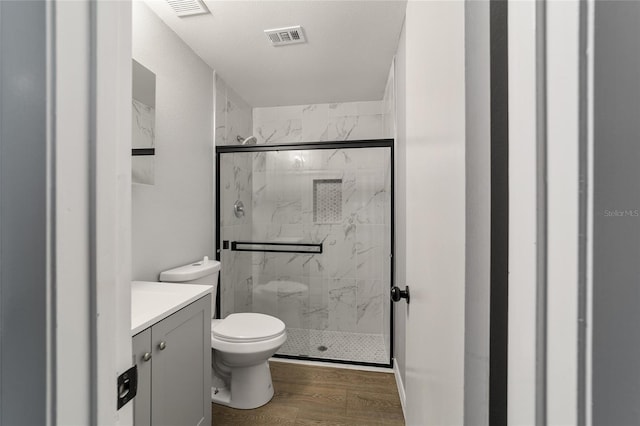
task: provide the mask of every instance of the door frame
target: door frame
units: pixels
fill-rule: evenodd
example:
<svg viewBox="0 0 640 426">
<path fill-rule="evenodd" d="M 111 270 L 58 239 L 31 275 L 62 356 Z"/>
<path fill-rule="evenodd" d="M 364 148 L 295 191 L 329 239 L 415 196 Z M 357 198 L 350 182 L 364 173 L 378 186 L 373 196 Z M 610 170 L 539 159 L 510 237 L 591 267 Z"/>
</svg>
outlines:
<svg viewBox="0 0 640 426">
<path fill-rule="evenodd" d="M 53 264 L 56 284 L 50 306 L 56 313 L 50 338 L 55 349 L 51 366 L 52 374 L 65 380 L 54 380 L 50 424 L 133 424 L 133 411 L 131 402 L 118 410 L 116 404 L 117 376 L 132 366 L 130 315 L 131 247 L 131 67 L 132 20 L 130 0 L 111 2 L 88 0 L 73 1 L 53 0 L 47 3 L 51 13 L 49 54 L 52 95 L 51 135 L 53 142 L 54 172 L 48 187 L 55 206 L 53 213 L 55 257 Z"/>
<path fill-rule="evenodd" d="M 490 27 L 490 149 L 491 164 L 490 253 L 490 290 L 489 373 L 489 424 L 507 424 L 507 412 L 509 308 L 509 205 L 510 201 L 509 158 L 509 101 L 508 2 L 491 0 L 489 5 Z"/>
</svg>

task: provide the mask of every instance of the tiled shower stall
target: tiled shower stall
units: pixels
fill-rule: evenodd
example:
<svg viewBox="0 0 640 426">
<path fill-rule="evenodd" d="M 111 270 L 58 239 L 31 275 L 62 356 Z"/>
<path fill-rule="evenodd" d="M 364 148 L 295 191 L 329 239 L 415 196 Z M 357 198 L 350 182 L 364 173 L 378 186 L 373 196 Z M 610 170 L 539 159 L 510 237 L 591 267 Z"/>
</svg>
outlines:
<svg viewBox="0 0 640 426">
<path fill-rule="evenodd" d="M 219 230 L 217 235 L 222 265 L 220 293 L 220 318 L 235 312 L 262 312 L 279 318 L 286 323 L 288 339 L 277 355 L 313 359 L 335 360 L 388 366 L 391 361 L 391 310 L 390 299 L 392 252 L 392 191 L 394 114 L 392 66 L 383 101 L 307 105 L 251 109 L 220 79 L 216 79 L 216 129 Z M 258 146 L 238 146 L 236 138 L 249 136 L 249 128 L 257 138 Z M 241 246 L 255 251 L 236 251 L 233 242 L 262 243 Z M 322 253 L 309 253 L 306 244 L 322 245 Z M 243 214 L 236 214 L 234 207 L 239 201 L 243 207 Z"/>
<path fill-rule="evenodd" d="M 221 317 L 236 312 L 259 312 L 279 317 L 287 325 L 288 339 L 279 354 L 316 358 L 327 358 L 381 364 L 389 364 L 388 315 L 391 251 L 391 147 L 327 148 L 320 144 L 310 149 L 289 149 L 274 151 L 251 151 L 219 152 L 221 259 L 223 266 L 221 293 Z M 233 242 L 262 243 L 253 251 L 235 251 Z M 322 254 L 305 253 L 300 244 L 322 244 Z M 244 215 L 236 216 L 233 206 L 239 201 L 244 205 Z"/>
</svg>

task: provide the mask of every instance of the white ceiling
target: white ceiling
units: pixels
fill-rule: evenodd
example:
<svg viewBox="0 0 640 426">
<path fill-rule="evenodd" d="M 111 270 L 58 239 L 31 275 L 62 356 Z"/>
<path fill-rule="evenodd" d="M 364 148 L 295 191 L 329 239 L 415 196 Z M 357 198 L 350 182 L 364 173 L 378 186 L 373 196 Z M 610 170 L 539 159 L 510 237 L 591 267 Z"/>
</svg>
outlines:
<svg viewBox="0 0 640 426">
<path fill-rule="evenodd" d="M 378 100 L 382 99 L 386 81 L 393 56 L 396 50 L 406 8 L 406 0 L 382 1 L 378 0 L 360 1 L 335 0 L 331 1 L 294 0 L 284 1 L 252 1 L 242 0 L 228 1 L 204 0 L 212 14 L 183 18 L 178 18 L 164 0 L 144 0 L 166 24 L 171 28 L 242 97 L 253 107 Z M 263 30 L 302 25 L 309 43 L 275 47 L 271 46 Z"/>
</svg>

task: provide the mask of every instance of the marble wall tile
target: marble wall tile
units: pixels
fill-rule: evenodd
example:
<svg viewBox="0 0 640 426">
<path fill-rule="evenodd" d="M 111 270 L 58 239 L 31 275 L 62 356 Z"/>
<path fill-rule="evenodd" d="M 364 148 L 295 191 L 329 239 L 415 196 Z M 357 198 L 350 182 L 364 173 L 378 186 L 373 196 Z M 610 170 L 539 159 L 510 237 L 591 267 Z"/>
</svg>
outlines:
<svg viewBox="0 0 640 426">
<path fill-rule="evenodd" d="M 316 171 L 320 173 L 326 172 L 327 168 L 324 162 L 324 150 L 308 150 L 300 152 L 303 159 L 303 170 L 308 171 Z"/>
<path fill-rule="evenodd" d="M 328 113 L 328 117 L 335 117 L 354 116 L 358 116 L 358 102 L 345 102 L 343 103 L 333 103 L 329 104 Z"/>
<path fill-rule="evenodd" d="M 132 148 L 151 148 L 155 146 L 155 108 L 147 105 L 133 98 L 132 103 Z"/>
<path fill-rule="evenodd" d="M 383 300 L 384 302 L 383 294 L 386 294 L 383 285 L 383 281 L 369 279 L 365 280 L 359 279 L 357 282 L 357 291 L 356 295 L 357 305 L 357 319 L 356 328 L 358 332 L 367 333 L 377 333 L 382 334 L 384 330 L 383 316 Z"/>
<path fill-rule="evenodd" d="M 354 193 L 352 208 L 354 208 L 358 224 L 384 224 L 385 211 L 390 210 L 390 194 L 384 186 L 384 175 L 379 171 L 362 170 L 357 172 L 355 195 Z"/>
<path fill-rule="evenodd" d="M 390 149 L 386 148 L 372 148 L 368 149 L 352 149 L 350 154 L 355 164 L 355 168 L 359 170 L 366 169 L 379 172 L 384 172 L 390 168 Z"/>
<path fill-rule="evenodd" d="M 317 330 L 324 330 L 328 329 L 329 311 L 329 293 L 328 286 L 329 280 L 318 277 L 309 277 L 309 302 L 306 314 L 309 328 Z"/>
<path fill-rule="evenodd" d="M 253 132 L 258 138 L 258 143 L 264 144 L 273 143 L 288 143 L 318 141 L 333 141 L 367 139 L 379 139 L 383 137 L 383 122 L 384 104 L 382 100 L 378 101 L 302 105 L 282 107 L 273 107 L 253 108 Z"/>
<path fill-rule="evenodd" d="M 305 329 L 309 327 L 309 317 L 307 313 L 309 309 L 309 294 L 308 277 L 295 277 L 290 281 L 279 281 L 278 296 L 278 316 L 285 324 L 289 328 L 303 328 Z"/>
<path fill-rule="evenodd" d="M 254 152 L 253 155 L 253 159 L 252 164 L 254 175 L 258 175 L 261 172 L 266 172 L 267 158 L 268 152 Z"/>
<path fill-rule="evenodd" d="M 384 238 L 383 233 L 385 230 L 385 225 L 369 225 L 361 224 L 357 226 L 356 239 L 356 247 L 357 279 L 380 279 L 383 271 L 383 262 L 389 262 L 389 254 L 384 251 Z"/>
<path fill-rule="evenodd" d="M 229 86 L 216 74 L 215 83 L 216 90 L 215 113 L 215 141 L 216 145 L 232 145 L 237 144 L 237 135 L 245 138 L 251 135 L 253 131 L 253 115 L 251 106 L 245 101 Z"/>
<path fill-rule="evenodd" d="M 395 138 L 396 121 L 395 114 L 396 105 L 395 94 L 395 62 L 392 62 L 389 73 L 385 89 L 385 93 L 383 99 L 383 137 L 388 138 Z"/>
<path fill-rule="evenodd" d="M 251 153 L 228 153 L 226 154 L 220 154 L 221 204 L 221 224 L 226 225 L 251 224 L 253 185 L 253 176 L 251 164 L 252 158 Z M 239 200 L 245 205 L 245 215 L 241 217 L 236 217 L 233 208 L 234 203 Z"/>
<path fill-rule="evenodd" d="M 251 265 L 251 253 L 247 252 L 239 252 L 228 250 L 222 250 L 221 255 L 222 270 L 221 279 L 221 289 L 220 293 L 222 318 L 233 312 L 245 312 L 250 311 L 252 302 L 251 297 L 253 282 L 253 275 Z M 235 240 L 241 235 L 243 226 L 229 226 L 221 228 L 222 239 Z"/>
<path fill-rule="evenodd" d="M 228 99 L 227 104 L 226 124 L 225 128 L 226 136 L 226 140 L 228 144 L 238 144 L 238 136 L 245 138 L 252 134 L 252 130 L 251 123 L 248 119 L 251 115 L 250 109 L 244 109 Z"/>
<path fill-rule="evenodd" d="M 382 114 L 376 115 L 348 116 L 329 118 L 328 136 L 329 140 L 343 141 L 352 140 L 357 140 L 378 139 L 382 138 Z"/>
<path fill-rule="evenodd" d="M 278 281 L 267 276 L 261 276 L 256 280 L 256 284 L 253 288 L 252 301 L 252 306 L 253 312 L 260 313 L 273 316 L 278 318 Z"/>
<path fill-rule="evenodd" d="M 355 279 L 329 279 L 328 285 L 329 293 L 329 309 L 328 322 L 330 330 L 352 332 L 356 331 L 357 314 L 356 303 L 356 290 L 357 288 Z"/>
<path fill-rule="evenodd" d="M 232 283 L 234 291 L 234 312 L 252 312 L 253 300 L 252 301 L 253 287 L 253 281 L 252 270 L 242 266 L 242 272 L 236 281 Z M 251 263 L 246 259 L 242 259 L 252 256 L 247 252 L 238 253 L 240 258 L 237 262 L 243 266 Z"/>
<path fill-rule="evenodd" d="M 384 98 L 382 102 L 378 101 L 374 101 L 356 102 L 357 114 L 361 116 L 370 115 L 379 115 L 384 113 Z"/>
<path fill-rule="evenodd" d="M 132 168 L 132 183 L 139 184 L 154 185 L 155 181 L 155 156 L 131 156 Z"/>
<path fill-rule="evenodd" d="M 153 148 L 155 145 L 155 108 L 147 105 L 133 98 L 132 103 L 132 148 Z M 155 160 L 154 156 L 132 156 L 132 182 L 139 184 L 154 185 L 155 181 Z"/>
<path fill-rule="evenodd" d="M 254 134 L 257 138 L 259 144 L 297 143 L 301 141 L 302 129 L 302 119 L 286 119 L 279 121 L 261 123 L 254 127 Z"/>
<path fill-rule="evenodd" d="M 323 246 L 323 257 L 322 255 L 323 268 L 322 272 L 324 277 L 336 279 L 356 278 L 357 259 L 356 256 L 356 235 L 355 228 L 343 225 L 334 228 L 324 241 Z"/>
<path fill-rule="evenodd" d="M 355 170 L 356 166 L 353 155 L 356 150 L 350 149 L 329 149 L 325 150 L 322 150 L 323 164 L 323 168 L 330 170 L 338 170 L 340 171 Z"/>
<path fill-rule="evenodd" d="M 253 311 L 274 316 L 282 320 L 285 324 L 287 328 L 309 328 L 309 288 L 308 277 L 292 277 L 288 279 L 280 279 L 268 276 L 261 277 L 261 283 L 253 287 L 252 304 Z"/>
<path fill-rule="evenodd" d="M 253 209 L 252 201 L 253 193 L 253 157 L 251 153 L 221 154 L 220 161 L 220 209 L 221 231 L 220 240 L 239 241 L 251 239 L 251 233 Z M 253 254 L 248 252 L 237 252 L 222 249 L 221 260 L 222 266 L 220 296 L 221 300 L 221 317 L 223 318 L 234 312 L 247 312 L 252 310 L 253 264 L 252 266 Z M 243 202 L 245 209 L 245 215 L 239 218 L 234 215 L 233 206 L 238 199 Z"/>
<path fill-rule="evenodd" d="M 352 133 L 358 129 L 360 117 L 356 115 L 351 115 L 347 116 L 330 117 L 328 124 L 328 136 L 329 140 L 338 141 L 352 140 Z"/>
<path fill-rule="evenodd" d="M 312 255 L 297 253 L 283 253 L 266 252 L 255 255 L 253 265 L 258 273 L 262 275 L 272 277 L 283 280 L 289 280 L 299 276 L 310 276 L 309 272 Z"/>
<path fill-rule="evenodd" d="M 305 105 L 302 110 L 302 128 L 301 141 L 328 141 L 328 115 L 329 105 L 326 104 Z"/>
<path fill-rule="evenodd" d="M 215 80 L 216 95 L 215 96 L 215 109 L 214 113 L 215 121 L 215 146 L 226 145 L 226 105 L 227 101 L 226 94 L 226 85 L 220 77 L 216 75 Z"/>
<path fill-rule="evenodd" d="M 302 119 L 302 112 L 305 105 L 295 105 L 291 106 L 265 107 L 258 107 L 253 109 L 253 119 L 255 123 L 274 122 L 284 119 Z"/>
</svg>

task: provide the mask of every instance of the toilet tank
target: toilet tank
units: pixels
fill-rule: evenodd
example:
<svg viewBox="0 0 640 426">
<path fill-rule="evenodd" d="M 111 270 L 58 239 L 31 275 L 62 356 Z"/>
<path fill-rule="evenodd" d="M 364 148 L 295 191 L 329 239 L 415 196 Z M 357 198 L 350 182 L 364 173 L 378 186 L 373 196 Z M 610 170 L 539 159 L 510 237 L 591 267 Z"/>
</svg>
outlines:
<svg viewBox="0 0 640 426">
<path fill-rule="evenodd" d="M 194 284 L 204 284 L 213 286 L 212 295 L 212 306 L 211 313 L 213 318 L 215 314 L 216 296 L 216 289 L 218 281 L 219 272 L 221 268 L 220 262 L 215 260 L 211 260 L 206 257 L 204 259 L 190 263 L 190 264 L 171 269 L 160 273 L 160 282 Z"/>
</svg>

